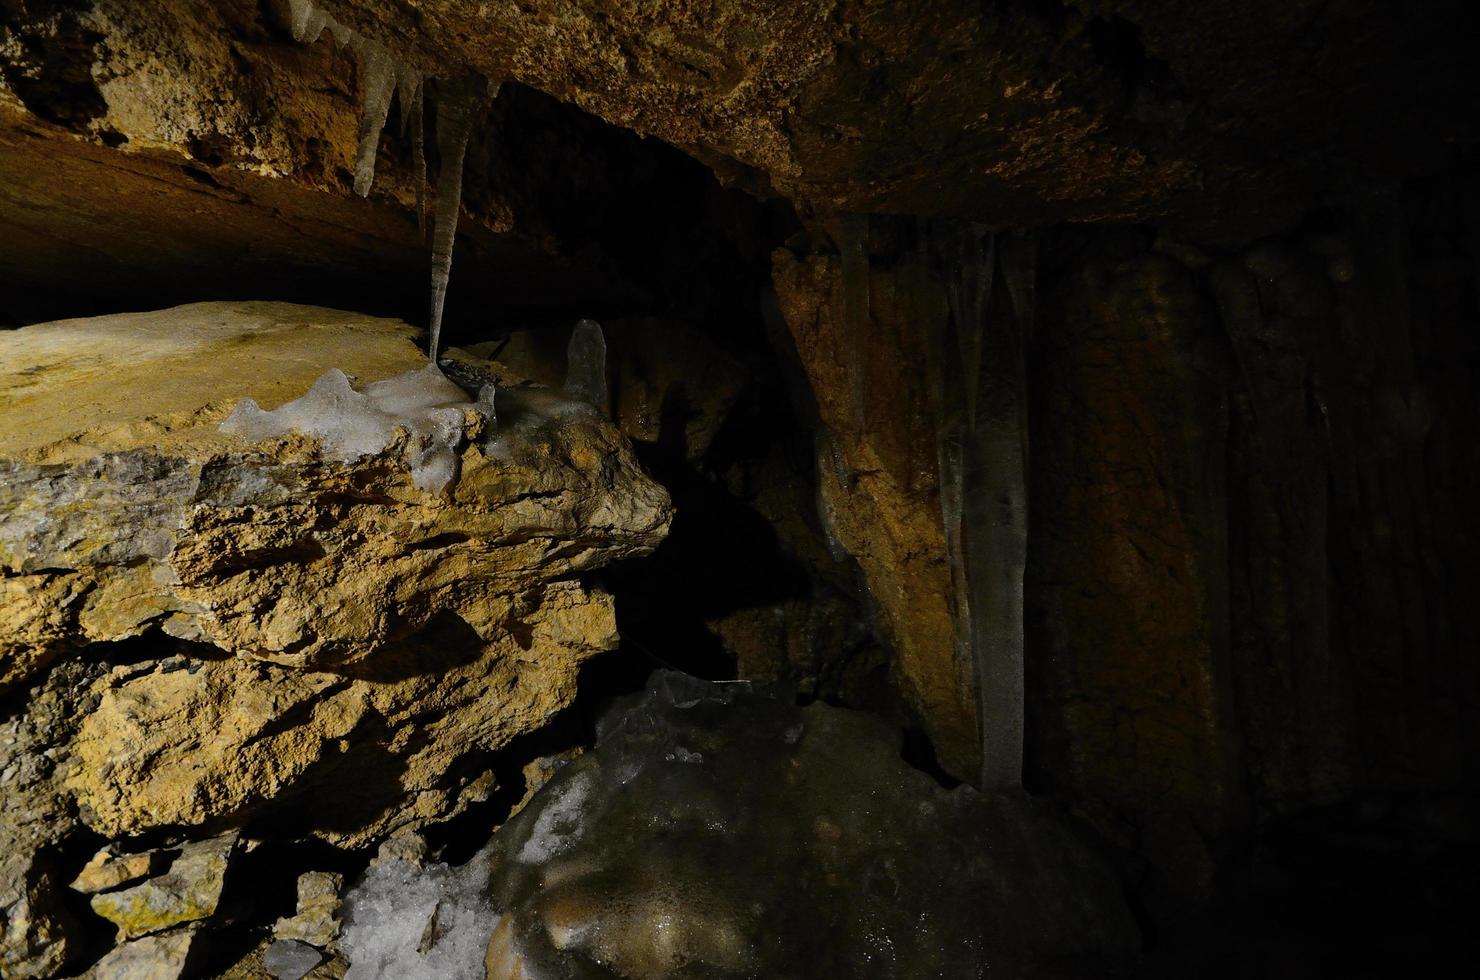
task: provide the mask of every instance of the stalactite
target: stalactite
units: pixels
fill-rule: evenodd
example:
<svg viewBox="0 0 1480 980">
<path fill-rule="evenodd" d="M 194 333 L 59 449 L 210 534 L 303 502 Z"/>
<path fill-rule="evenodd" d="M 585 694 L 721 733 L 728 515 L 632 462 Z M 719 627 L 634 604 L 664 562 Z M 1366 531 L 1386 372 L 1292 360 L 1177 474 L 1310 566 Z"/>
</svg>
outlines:
<svg viewBox="0 0 1480 980">
<path fill-rule="evenodd" d="M 318 39 L 327 25 L 330 18 L 309 0 L 288 0 L 291 21 L 290 28 L 294 39 L 300 43 L 311 44 Z"/>
<path fill-rule="evenodd" d="M 416 181 L 418 226 L 425 240 L 429 222 L 429 201 L 425 143 L 425 86 L 422 74 L 398 63 L 383 44 L 360 35 L 317 8 L 311 0 L 288 0 L 291 33 L 301 43 L 314 43 L 327 27 L 337 42 L 350 48 L 358 59 L 363 96 L 353 189 L 364 198 L 373 186 L 379 142 L 385 126 L 393 92 L 401 104 L 403 130 L 411 131 L 414 177 Z M 435 365 L 440 348 L 440 333 L 460 210 L 463 165 L 469 139 L 479 111 L 498 91 L 479 76 L 439 84 L 437 104 L 437 141 L 440 163 L 434 206 L 430 215 L 431 241 L 430 358 Z"/>
<path fill-rule="evenodd" d="M 441 85 L 438 93 L 437 144 L 441 160 L 433 221 L 430 332 L 429 357 L 436 362 L 439 349 L 441 325 L 460 210 L 463 165 L 467 146 L 477 115 L 492 95 L 486 80 L 474 76 Z"/>
</svg>

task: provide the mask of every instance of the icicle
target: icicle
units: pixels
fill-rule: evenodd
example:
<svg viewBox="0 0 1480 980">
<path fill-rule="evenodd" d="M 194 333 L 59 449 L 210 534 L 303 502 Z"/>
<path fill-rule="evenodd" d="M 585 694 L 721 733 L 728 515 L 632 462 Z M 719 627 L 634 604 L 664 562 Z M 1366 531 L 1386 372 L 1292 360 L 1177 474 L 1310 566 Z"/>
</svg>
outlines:
<svg viewBox="0 0 1480 980">
<path fill-rule="evenodd" d="M 325 25 L 336 44 L 342 47 L 352 46 L 360 36 L 355 31 L 331 17 L 327 17 Z"/>
<path fill-rule="evenodd" d="M 924 325 L 928 391 L 934 424 L 940 503 L 946 555 L 950 575 L 956 659 L 965 686 L 979 691 L 981 680 L 973 642 L 973 607 L 963 534 L 965 452 L 968 426 L 968 388 L 974 389 L 979 375 L 981 324 L 963 311 L 981 307 L 972 290 L 964 288 L 967 246 L 975 229 L 953 223 L 920 223 L 917 253 L 912 259 L 915 307 Z M 943 267 L 944 291 L 930 277 L 930 255 Z M 982 236 L 977 233 L 976 244 L 980 250 Z"/>
<path fill-rule="evenodd" d="M 1002 241 L 997 250 L 1000 257 L 1002 276 L 1006 283 L 1017 319 L 1025 337 L 1031 336 L 1036 312 L 1036 241 L 1029 232 L 1016 232 L 1001 236 Z"/>
<path fill-rule="evenodd" d="M 315 7 L 311 0 L 288 0 L 291 17 L 290 29 L 295 40 L 300 43 L 307 44 L 313 43 L 319 38 L 330 19 L 324 12 Z"/>
<path fill-rule="evenodd" d="M 411 139 L 413 171 L 416 185 L 416 208 L 419 233 L 425 241 L 427 230 L 427 172 L 425 150 L 424 101 L 425 80 L 418 71 L 403 66 L 400 70 L 397 83 L 403 137 L 409 135 Z"/>
<path fill-rule="evenodd" d="M 377 42 L 357 36 L 350 44 L 358 60 L 361 87 L 363 91 L 354 185 L 355 193 L 362 197 L 368 196 L 373 184 L 379 143 L 388 115 L 397 72 L 394 61 L 389 51 Z"/>
<path fill-rule="evenodd" d="M 866 430 L 867 363 L 864 356 L 871 315 L 870 304 L 869 263 L 867 251 L 869 219 L 867 214 L 843 214 L 839 216 L 841 262 L 844 293 L 844 321 L 841 327 L 844 364 L 851 402 L 850 423 L 860 432 Z"/>
<path fill-rule="evenodd" d="M 973 648 L 980 680 L 978 689 L 983 751 L 981 784 L 986 788 L 1021 787 L 1024 726 L 1024 582 L 1027 552 L 1027 438 L 1026 351 L 1033 316 L 1035 242 L 1022 235 L 1000 235 L 995 250 L 1014 311 L 1010 317 L 992 318 L 990 305 L 980 311 L 987 319 L 983 345 L 984 368 L 979 383 L 976 414 L 967 441 L 963 527 L 971 592 Z"/>
<path fill-rule="evenodd" d="M 477 114 L 490 96 L 486 81 L 476 76 L 442 85 L 439 91 L 437 125 L 437 142 L 441 159 L 433 226 L 430 331 L 429 357 L 436 363 L 439 347 L 441 325 L 460 209 L 463 164 L 467 146 Z"/>
<path fill-rule="evenodd" d="M 1026 342 L 1033 316 L 1034 243 L 1025 237 L 994 236 L 982 227 L 951 223 L 924 227 L 921 248 L 928 242 L 941 268 L 948 316 L 927 317 L 927 363 L 936 431 L 943 527 L 955 601 L 957 651 L 961 664 L 971 664 L 977 692 L 982 757 L 981 784 L 984 788 L 1013 788 L 1021 785 L 1023 733 L 1023 585 L 1027 545 Z M 1012 316 L 996 317 L 992 300 L 998 265 L 1009 294 Z M 922 278 L 919 295 L 928 289 Z"/>
<path fill-rule="evenodd" d="M 609 405 L 605 339 L 600 325 L 593 320 L 583 319 L 574 326 L 568 345 L 567 374 L 563 390 L 569 397 L 588 403 L 604 413 Z"/>
</svg>

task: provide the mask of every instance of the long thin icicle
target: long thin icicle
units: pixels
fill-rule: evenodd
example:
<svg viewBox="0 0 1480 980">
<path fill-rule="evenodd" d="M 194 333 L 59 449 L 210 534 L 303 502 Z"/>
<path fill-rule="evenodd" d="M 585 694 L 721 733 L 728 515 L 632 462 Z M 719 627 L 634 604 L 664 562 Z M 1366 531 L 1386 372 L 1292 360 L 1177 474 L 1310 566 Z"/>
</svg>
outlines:
<svg viewBox="0 0 1480 980">
<path fill-rule="evenodd" d="M 432 253 L 430 333 L 429 355 L 433 363 L 437 363 L 442 319 L 460 210 L 463 164 L 470 135 L 478 113 L 492 95 L 485 80 L 480 77 L 470 77 L 439 86 L 437 121 L 437 145 L 441 159 L 434 215 Z"/>
<path fill-rule="evenodd" d="M 1021 786 L 1023 739 L 1023 580 L 1026 566 L 1027 495 L 1026 345 L 1034 314 L 1034 242 L 1025 236 L 994 235 L 978 225 L 942 223 L 923 230 L 942 273 L 948 316 L 937 319 L 927 338 L 932 407 L 936 423 L 943 523 L 954 592 L 958 654 L 975 672 L 982 755 L 981 785 L 987 789 Z M 998 269 L 1007 288 L 1009 315 L 999 316 L 992 301 Z"/>
<path fill-rule="evenodd" d="M 397 73 L 395 62 L 390 52 L 378 42 L 357 35 L 350 45 L 357 58 L 363 96 L 355 171 L 354 191 L 361 197 L 366 197 L 372 188 L 380 139 L 387 120 Z"/>
<path fill-rule="evenodd" d="M 1027 449 L 1026 350 L 1031 324 L 1031 241 L 999 234 L 996 252 L 1013 311 L 1006 316 L 992 317 L 990 305 L 983 342 L 983 366 L 968 443 L 963 524 L 971 592 L 973 646 L 979 677 L 978 695 L 983 747 L 982 786 L 989 788 L 1021 787 L 1024 735 L 1024 581 L 1027 553 Z"/>
</svg>

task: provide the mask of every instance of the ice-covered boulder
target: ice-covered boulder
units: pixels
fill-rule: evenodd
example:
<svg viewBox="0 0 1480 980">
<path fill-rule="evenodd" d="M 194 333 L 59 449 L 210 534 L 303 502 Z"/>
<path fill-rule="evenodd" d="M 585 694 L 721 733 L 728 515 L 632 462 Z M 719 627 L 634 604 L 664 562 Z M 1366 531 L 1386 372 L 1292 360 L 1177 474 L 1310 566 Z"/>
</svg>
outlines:
<svg viewBox="0 0 1480 980">
<path fill-rule="evenodd" d="M 381 866 L 349 895 L 344 951 L 355 969 L 374 964 L 370 975 L 513 978 L 550 977 L 1015 977 L 1034 976 L 1049 963 L 1098 975 L 1133 958 L 1139 935 L 1113 874 L 1050 808 L 1017 795 L 983 795 L 967 786 L 948 791 L 901 760 L 897 734 L 870 716 L 817 704 L 805 709 L 740 684 L 712 685 L 674 674 L 659 674 L 648 690 L 608 716 L 594 749 L 565 767 L 476 859 L 461 868 Z M 446 932 L 439 966 L 433 972 L 416 943 L 438 905 L 461 916 Z"/>
</svg>

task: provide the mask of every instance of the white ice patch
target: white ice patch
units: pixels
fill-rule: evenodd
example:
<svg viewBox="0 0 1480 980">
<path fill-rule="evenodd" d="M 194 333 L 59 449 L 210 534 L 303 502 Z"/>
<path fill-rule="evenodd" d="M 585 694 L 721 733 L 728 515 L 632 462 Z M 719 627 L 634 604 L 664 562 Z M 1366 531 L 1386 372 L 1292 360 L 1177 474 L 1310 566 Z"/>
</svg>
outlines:
<svg viewBox="0 0 1480 980">
<path fill-rule="evenodd" d="M 488 899 L 489 871 L 481 855 L 459 869 L 436 863 L 420 867 L 396 858 L 371 867 L 362 880 L 345 894 L 345 923 L 339 946 L 350 964 L 345 980 L 378 980 L 385 977 L 400 980 L 483 980 L 488 944 L 499 918 Z"/>
<path fill-rule="evenodd" d="M 546 790 L 546 801 L 525 842 L 516 856 L 517 861 L 527 864 L 535 864 L 543 862 L 558 854 L 579 838 L 583 829 L 581 819 L 585 804 L 596 784 L 597 773 L 589 770 L 576 775 L 562 786 L 552 786 Z"/>
<path fill-rule="evenodd" d="M 339 369 L 330 369 L 315 382 L 306 394 L 271 411 L 264 411 L 250 398 L 242 400 L 220 427 L 222 432 L 254 441 L 275 438 L 294 430 L 319 440 L 325 457 L 347 463 L 384 452 L 404 429 L 407 435 L 405 454 L 416 487 L 437 493 L 454 480 L 464 434 L 466 409 L 472 408 L 490 423 L 494 420 L 493 387 L 487 385 L 475 403 L 435 365 L 431 365 L 366 385 L 363 392 L 353 389 L 349 376 Z"/>
</svg>

